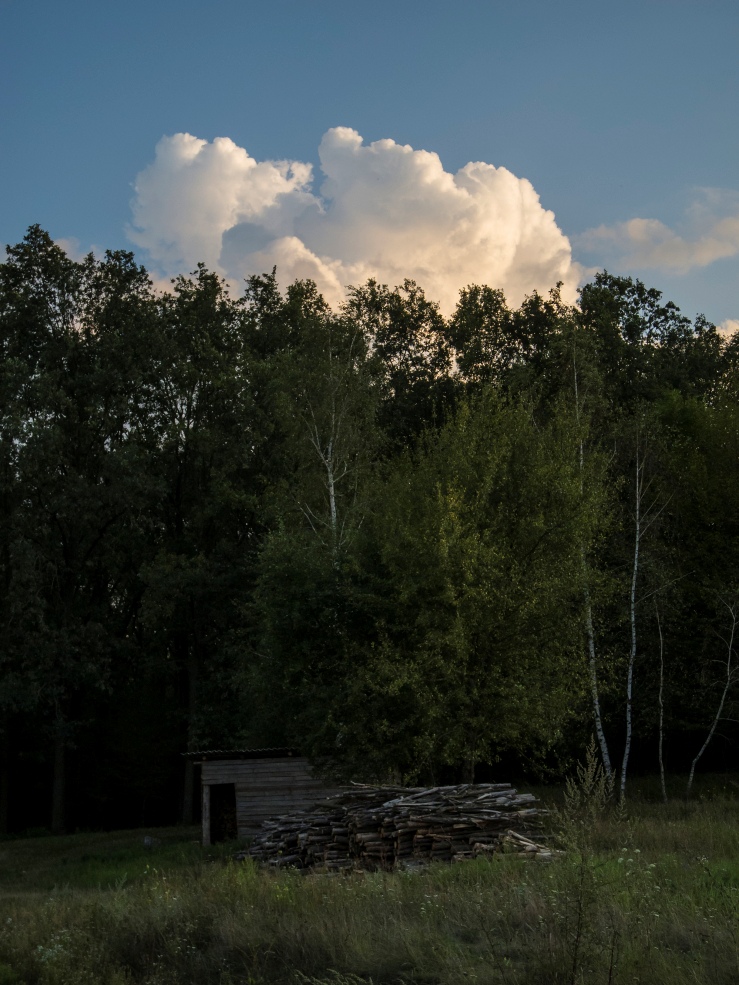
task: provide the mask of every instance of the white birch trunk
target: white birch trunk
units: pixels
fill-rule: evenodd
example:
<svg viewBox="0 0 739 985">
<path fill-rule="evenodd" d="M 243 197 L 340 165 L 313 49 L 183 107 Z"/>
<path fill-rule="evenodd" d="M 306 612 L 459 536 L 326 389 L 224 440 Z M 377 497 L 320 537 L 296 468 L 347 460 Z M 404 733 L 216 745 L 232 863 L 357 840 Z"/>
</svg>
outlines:
<svg viewBox="0 0 739 985">
<path fill-rule="evenodd" d="M 641 510 L 643 471 L 643 465 L 639 457 L 639 445 L 637 441 L 635 499 L 635 527 L 634 552 L 630 596 L 630 616 L 631 638 L 627 678 L 626 701 L 626 730 L 624 751 L 621 769 L 620 786 L 620 799 L 625 799 L 626 782 L 632 735 L 633 675 L 637 646 L 636 615 L 636 591 L 638 576 L 640 543 L 641 537 Z"/>
<path fill-rule="evenodd" d="M 610 777 L 613 773 L 607 742 L 603 728 L 599 697 L 594 631 L 592 619 L 592 614 L 589 589 L 587 582 L 587 565 L 583 552 L 583 562 L 585 581 L 586 632 L 588 641 L 589 667 L 594 718 L 596 731 L 603 764 L 606 774 Z"/>
<path fill-rule="evenodd" d="M 737 611 L 736 606 L 730 606 L 725 602 L 731 616 L 731 631 L 727 642 L 726 678 L 718 708 L 709 732 L 706 739 L 691 765 L 686 791 L 686 800 L 690 797 L 696 765 L 711 741 L 721 717 L 726 699 L 734 680 L 733 657 L 734 641 L 737 623 Z"/>
<path fill-rule="evenodd" d="M 326 482 L 329 499 L 329 518 L 332 553 L 335 565 L 338 563 L 338 517 L 336 497 L 336 480 L 334 468 L 333 453 L 333 437 L 329 442 L 324 462 L 326 470 Z"/>
<path fill-rule="evenodd" d="M 655 609 L 659 634 L 660 656 L 660 671 L 658 701 L 659 707 L 659 737 L 658 752 L 661 786 L 663 802 L 667 804 L 667 799 L 663 754 L 664 720 L 664 702 L 663 698 L 664 686 L 664 651 L 662 629 L 657 601 L 655 599 Z"/>
<path fill-rule="evenodd" d="M 329 543 L 334 565 L 338 566 L 341 536 L 337 495 L 337 484 L 350 472 L 346 463 L 340 463 L 338 472 L 335 455 L 336 442 L 339 437 L 340 423 L 337 419 L 335 408 L 332 408 L 328 429 L 329 435 L 328 440 L 325 446 L 311 407 L 310 411 L 312 420 L 309 426 L 309 439 L 317 454 L 325 473 L 324 483 L 328 498 L 328 518 L 320 517 L 306 505 L 301 508 L 316 532 L 316 524 L 328 530 Z"/>
<path fill-rule="evenodd" d="M 607 742 L 603 728 L 599 697 L 595 641 L 591 601 L 589 588 L 587 560 L 584 548 L 581 545 L 581 556 L 583 571 L 584 596 L 586 620 L 586 631 L 588 647 L 588 660 L 595 727 L 604 768 L 608 777 L 612 776 L 613 772 Z M 576 420 L 579 432 L 580 424 L 579 391 L 576 361 L 573 351 L 573 366 Z M 580 492 L 582 497 L 584 487 L 584 445 L 580 435 L 579 445 Z"/>
</svg>

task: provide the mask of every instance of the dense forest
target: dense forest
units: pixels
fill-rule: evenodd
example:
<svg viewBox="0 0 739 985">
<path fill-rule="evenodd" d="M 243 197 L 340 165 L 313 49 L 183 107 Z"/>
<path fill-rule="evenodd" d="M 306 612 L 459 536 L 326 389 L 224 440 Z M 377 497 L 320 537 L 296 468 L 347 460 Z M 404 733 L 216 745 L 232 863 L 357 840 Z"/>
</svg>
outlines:
<svg viewBox="0 0 739 985">
<path fill-rule="evenodd" d="M 582 289 L 577 307 L 534 293 L 515 311 L 493 287 L 469 286 L 448 319 L 413 281 L 393 289 L 372 281 L 350 290 L 342 310 L 331 310 L 311 282 L 296 282 L 281 294 L 274 272 L 249 279 L 239 298 L 203 266 L 162 294 L 128 252 L 74 262 L 36 225 L 0 267 L 0 830 L 120 827 L 191 819 L 195 796 L 186 749 L 298 747 L 328 771 L 355 778 L 429 782 L 562 775 L 594 734 L 602 758 L 626 792 L 630 770 L 681 772 L 736 762 L 739 682 L 734 639 L 739 609 L 739 338 L 724 339 L 701 315 L 692 322 L 641 282 L 602 272 Z"/>
</svg>

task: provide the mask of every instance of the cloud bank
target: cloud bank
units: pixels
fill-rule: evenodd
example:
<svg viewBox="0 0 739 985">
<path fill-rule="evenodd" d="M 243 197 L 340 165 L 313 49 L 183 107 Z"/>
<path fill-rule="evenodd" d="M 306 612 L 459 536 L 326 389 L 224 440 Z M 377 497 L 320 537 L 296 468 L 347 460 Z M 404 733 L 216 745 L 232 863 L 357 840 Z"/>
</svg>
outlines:
<svg viewBox="0 0 739 985">
<path fill-rule="evenodd" d="M 705 267 L 719 260 L 739 255 L 739 193 L 724 189 L 701 189 L 699 197 L 688 210 L 683 232 L 678 232 L 656 219 L 635 218 L 612 226 L 601 226 L 587 231 L 577 238 L 578 245 L 613 259 L 622 266 L 660 269 L 668 273 L 684 274 L 693 269 Z"/>
<path fill-rule="evenodd" d="M 322 181 L 316 190 L 312 165 L 295 161 L 257 161 L 229 138 L 217 138 L 211 143 L 184 133 L 163 137 L 157 145 L 154 161 L 136 178 L 129 237 L 169 276 L 188 271 L 201 261 L 236 285 L 246 276 L 271 270 L 275 264 L 283 287 L 296 278 L 312 278 L 333 306 L 344 300 L 346 287 L 374 277 L 391 285 L 414 278 L 447 314 L 453 310 L 460 289 L 475 282 L 503 289 L 510 303 L 516 304 L 535 289 L 543 293 L 562 280 L 564 298 L 573 302 L 581 269 L 572 260 L 570 242 L 558 227 L 553 213 L 543 208 L 531 183 L 504 168 L 480 162 L 469 163 L 455 174 L 445 171 L 438 155 L 385 139 L 366 145 L 355 130 L 341 126 L 327 131 L 318 147 Z"/>
</svg>

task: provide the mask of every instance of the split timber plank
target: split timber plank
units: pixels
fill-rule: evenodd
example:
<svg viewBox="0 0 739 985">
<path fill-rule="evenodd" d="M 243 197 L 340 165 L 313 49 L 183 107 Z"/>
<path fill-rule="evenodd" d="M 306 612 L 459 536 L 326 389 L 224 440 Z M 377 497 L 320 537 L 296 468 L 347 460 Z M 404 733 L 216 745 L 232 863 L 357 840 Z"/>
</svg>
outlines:
<svg viewBox="0 0 739 985">
<path fill-rule="evenodd" d="M 536 800 L 531 794 L 520 794 L 508 784 L 466 785 L 406 790 L 395 787 L 378 788 L 357 786 L 325 798 L 311 807 L 268 818 L 247 854 L 270 865 L 294 864 L 303 867 L 318 865 L 336 869 L 357 866 L 388 868 L 398 864 L 434 861 L 458 861 L 497 851 L 508 851 L 525 857 L 551 857 L 551 851 L 534 840 L 539 819 L 539 811 L 530 805 Z M 524 821 L 526 834 L 516 834 L 511 827 L 513 823 L 520 829 Z"/>
</svg>

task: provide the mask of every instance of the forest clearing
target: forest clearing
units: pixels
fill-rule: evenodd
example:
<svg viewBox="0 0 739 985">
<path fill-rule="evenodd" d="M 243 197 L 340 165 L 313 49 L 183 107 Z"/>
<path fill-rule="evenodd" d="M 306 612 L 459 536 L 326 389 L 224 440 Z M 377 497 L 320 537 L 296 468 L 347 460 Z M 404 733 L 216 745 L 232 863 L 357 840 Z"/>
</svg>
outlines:
<svg viewBox="0 0 739 985">
<path fill-rule="evenodd" d="M 739 985 L 739 89 L 739 2 L 583 4 L 243 2 L 0 3 L 0 472 L 0 985 Z"/>
<path fill-rule="evenodd" d="M 274 274 L 251 278 L 239 299 L 204 266 L 161 296 L 130 253 L 74 261 L 37 226 L 0 263 L 2 501 L 0 631 L 0 985 L 359 985 L 455 983 L 735 983 L 739 978 L 739 781 L 734 769 L 739 704 L 736 635 L 739 617 L 739 335 L 727 338 L 700 315 L 692 322 L 645 284 L 602 272 L 567 306 L 556 288 L 511 310 L 500 290 L 470 285 L 450 319 L 411 280 L 393 289 L 369 280 L 334 313 L 310 281 L 297 281 L 281 294 Z M 541 788 L 546 850 L 521 859 L 507 833 L 540 838 L 508 821 L 489 855 L 448 865 L 439 860 L 477 852 L 474 827 L 445 829 L 397 815 L 392 826 L 351 817 L 316 821 L 310 857 L 321 856 L 311 875 L 234 858 L 243 842 L 203 848 L 193 822 L 201 802 L 204 833 L 226 786 L 245 823 L 269 802 L 292 803 L 295 790 L 351 782 L 436 789 L 512 780 L 562 782 L 596 733 L 576 786 Z M 361 843 L 368 870 L 322 871 L 330 860 L 343 869 L 343 841 Z M 402 867 L 422 842 L 430 863 L 417 872 Z M 303 833 L 275 831 L 283 855 Z M 299 777 L 303 758 L 322 775 Z"/>
<path fill-rule="evenodd" d="M 698 777 L 695 799 L 656 803 L 657 783 L 637 782 L 626 812 L 603 805 L 593 789 L 566 811 L 555 806 L 552 817 L 563 852 L 548 862 L 503 855 L 450 865 L 435 863 L 420 871 L 300 874 L 233 860 L 234 844 L 201 849 L 195 828 L 154 829 L 147 848 L 143 830 L 9 840 L 0 843 L 0 981 L 7 985 L 123 985 L 221 985 L 287 983 L 338 985 L 422 983 L 618 983 L 734 983 L 739 973 L 739 776 Z M 553 790 L 536 792 L 551 805 Z"/>
</svg>

